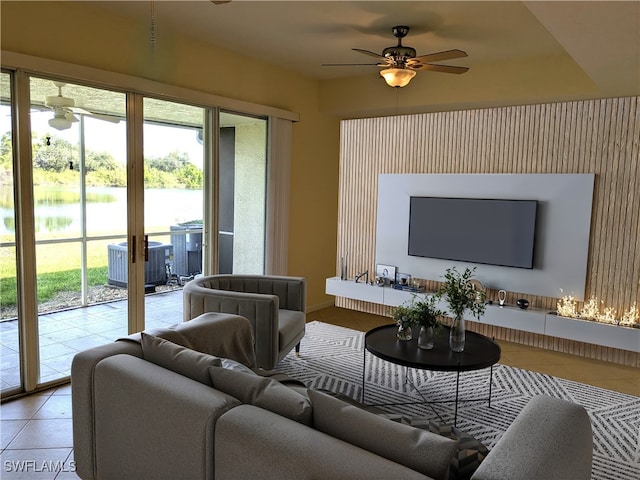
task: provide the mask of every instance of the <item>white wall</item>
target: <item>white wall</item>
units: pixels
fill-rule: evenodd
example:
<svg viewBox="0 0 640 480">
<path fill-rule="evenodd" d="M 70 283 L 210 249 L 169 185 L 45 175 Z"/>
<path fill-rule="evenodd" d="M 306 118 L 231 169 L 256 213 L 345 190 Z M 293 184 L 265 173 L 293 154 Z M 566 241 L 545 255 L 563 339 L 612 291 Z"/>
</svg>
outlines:
<svg viewBox="0 0 640 480">
<path fill-rule="evenodd" d="M 594 174 L 381 174 L 378 178 L 378 199 L 375 254 L 376 262 L 398 267 L 398 271 L 424 279 L 442 281 L 446 268 L 457 266 L 459 270 L 466 266 L 477 267 L 477 278 L 487 287 L 550 297 L 573 296 L 579 300 L 584 300 L 587 268 L 594 179 Z M 464 263 L 445 260 L 415 257 L 407 255 L 409 215 L 409 200 L 411 196 L 423 196 L 500 199 L 525 199 L 538 201 L 537 224 L 533 270 L 526 269 Z"/>
</svg>

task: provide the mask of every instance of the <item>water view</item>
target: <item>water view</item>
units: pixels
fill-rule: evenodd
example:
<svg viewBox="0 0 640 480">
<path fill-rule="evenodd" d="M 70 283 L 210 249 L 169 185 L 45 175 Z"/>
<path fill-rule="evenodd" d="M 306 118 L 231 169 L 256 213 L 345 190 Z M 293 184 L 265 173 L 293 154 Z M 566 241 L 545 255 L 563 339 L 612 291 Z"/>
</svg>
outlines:
<svg viewBox="0 0 640 480">
<path fill-rule="evenodd" d="M 82 221 L 83 211 L 79 189 L 66 186 L 35 186 L 34 191 L 34 208 L 36 235 L 39 240 L 53 238 L 76 237 L 82 236 Z M 203 219 L 202 194 L 201 190 L 175 189 L 146 189 L 145 194 L 145 224 L 147 231 L 168 231 L 171 225 Z M 88 236 L 124 234 L 126 230 L 127 193 L 126 188 L 114 187 L 87 187 L 86 202 L 86 231 Z M 0 224 L 0 235 L 14 234 L 15 230 L 12 201 L 4 197 L 0 203 L 0 214 L 3 220 Z"/>
</svg>

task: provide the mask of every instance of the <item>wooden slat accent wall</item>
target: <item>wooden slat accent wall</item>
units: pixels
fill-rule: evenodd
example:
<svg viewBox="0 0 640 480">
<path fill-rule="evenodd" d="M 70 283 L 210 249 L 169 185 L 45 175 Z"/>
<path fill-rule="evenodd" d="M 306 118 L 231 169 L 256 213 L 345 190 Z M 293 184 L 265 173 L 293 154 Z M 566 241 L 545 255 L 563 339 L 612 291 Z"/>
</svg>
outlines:
<svg viewBox="0 0 640 480">
<path fill-rule="evenodd" d="M 378 173 L 596 173 L 585 299 L 595 296 L 621 313 L 640 299 L 640 96 L 596 100 L 352 120 L 342 121 L 337 257 L 348 251 L 348 276 L 364 270 L 375 271 L 375 246 Z M 502 330 L 497 337 L 621 363 L 640 366 L 640 355 L 614 352 L 597 347 L 552 339 L 524 338 L 520 332 Z M 509 301 L 525 295 L 534 307 L 554 310 L 558 299 L 531 295 L 526 292 L 509 292 Z M 384 315 L 389 314 L 384 307 L 337 297 L 338 306 Z M 489 298 L 494 298 L 498 292 L 488 291 Z"/>
</svg>

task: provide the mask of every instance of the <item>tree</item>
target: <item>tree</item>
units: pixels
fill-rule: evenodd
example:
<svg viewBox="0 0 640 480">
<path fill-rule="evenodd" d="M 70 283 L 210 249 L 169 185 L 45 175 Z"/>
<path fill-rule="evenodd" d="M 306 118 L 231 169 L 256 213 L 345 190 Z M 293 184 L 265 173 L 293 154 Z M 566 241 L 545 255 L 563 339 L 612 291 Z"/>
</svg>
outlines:
<svg viewBox="0 0 640 480">
<path fill-rule="evenodd" d="M 158 158 L 151 158 L 145 161 L 150 168 L 154 168 L 169 173 L 174 172 L 189 163 L 188 154 L 174 151 L 164 157 Z"/>
<path fill-rule="evenodd" d="M 109 152 L 99 152 L 87 151 L 85 162 L 85 172 L 91 172 L 103 170 L 107 170 L 112 171 L 125 168 L 120 164 L 119 164 Z"/>
<path fill-rule="evenodd" d="M 202 188 L 203 184 L 203 171 L 191 163 L 186 163 L 177 173 L 178 178 L 185 188 L 192 189 L 198 189 Z"/>
<path fill-rule="evenodd" d="M 33 160 L 34 168 L 39 168 L 47 171 L 56 172 L 63 172 L 70 169 L 71 164 L 77 165 L 79 156 L 77 147 L 62 139 L 57 137 L 44 136 L 34 145 Z"/>
</svg>

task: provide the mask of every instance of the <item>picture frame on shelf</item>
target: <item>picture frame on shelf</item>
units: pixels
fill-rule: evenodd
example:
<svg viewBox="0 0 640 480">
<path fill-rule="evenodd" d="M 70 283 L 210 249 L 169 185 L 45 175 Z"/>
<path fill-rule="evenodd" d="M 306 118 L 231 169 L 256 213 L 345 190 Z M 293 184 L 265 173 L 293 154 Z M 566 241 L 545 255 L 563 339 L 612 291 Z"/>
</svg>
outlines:
<svg viewBox="0 0 640 480">
<path fill-rule="evenodd" d="M 391 285 L 395 283 L 396 277 L 396 272 L 397 270 L 395 266 L 393 266 L 382 264 L 376 264 L 376 278 L 381 280 L 384 285 Z"/>
<path fill-rule="evenodd" d="M 411 280 L 412 276 L 410 274 L 398 272 L 396 274 L 396 283 L 403 286 L 410 286 L 411 284 Z"/>
</svg>

